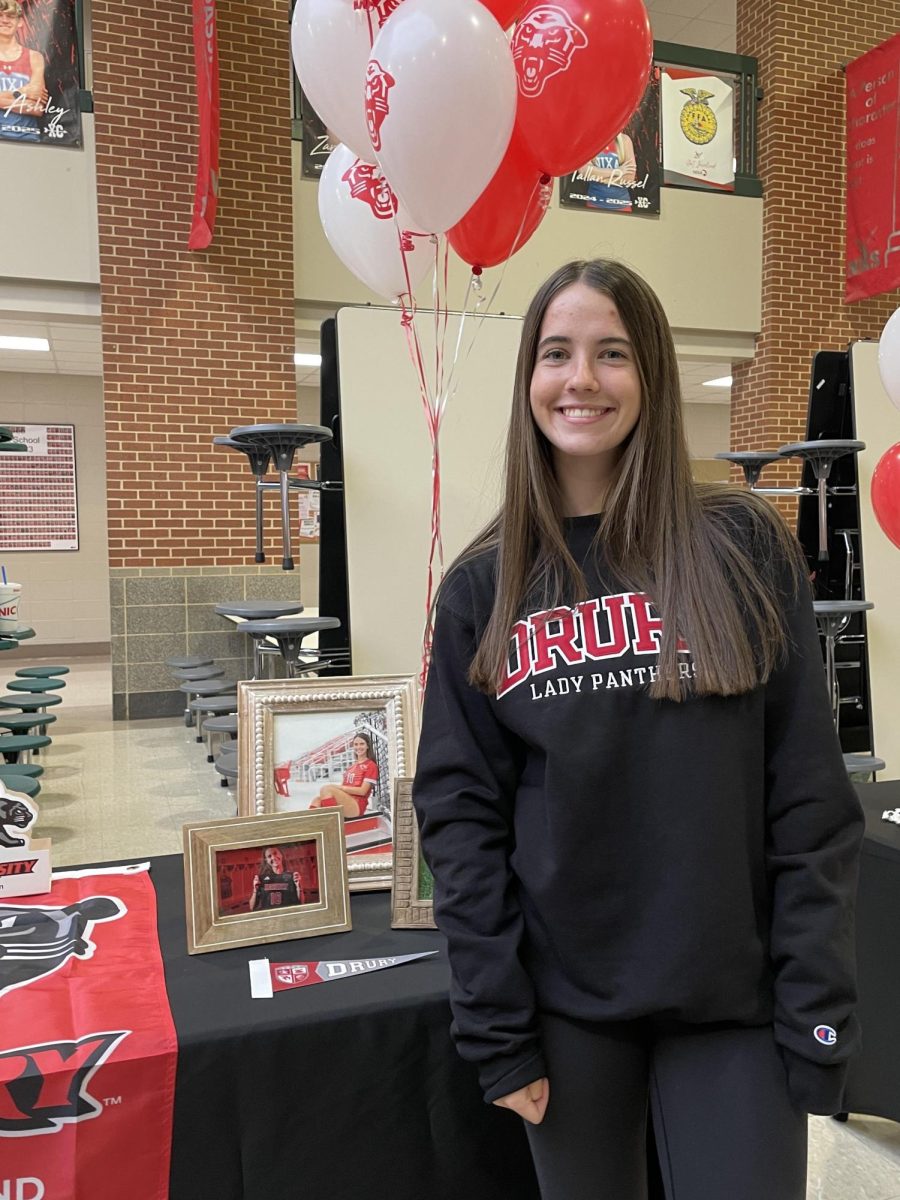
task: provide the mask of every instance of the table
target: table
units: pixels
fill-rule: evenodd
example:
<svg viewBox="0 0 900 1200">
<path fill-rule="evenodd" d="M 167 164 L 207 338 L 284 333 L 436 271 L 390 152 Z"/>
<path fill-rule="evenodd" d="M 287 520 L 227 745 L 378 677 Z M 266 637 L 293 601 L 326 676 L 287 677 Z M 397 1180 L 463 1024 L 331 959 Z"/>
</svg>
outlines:
<svg viewBox="0 0 900 1200">
<path fill-rule="evenodd" d="M 151 859 L 151 874 L 157 893 L 159 930 L 170 1003 L 179 1041 L 170 1200 L 264 1200 L 295 1195 L 303 1200 L 537 1200 L 538 1194 L 523 1127 L 512 1114 L 484 1104 L 473 1070 L 459 1059 L 449 1041 L 448 966 L 444 938 L 434 931 L 390 931 L 389 893 L 355 894 L 352 899 L 353 932 L 189 957 L 186 948 L 181 856 Z M 265 956 L 277 961 L 380 956 L 438 949 L 436 958 L 339 982 L 280 993 L 270 1000 L 251 1000 L 247 962 Z"/>
<path fill-rule="evenodd" d="M 900 826 L 880 820 L 883 811 L 900 807 L 900 780 L 856 785 L 866 818 L 866 832 L 862 853 L 857 913 L 857 954 L 859 977 L 859 1015 L 862 1027 L 862 1050 L 850 1066 L 846 1102 L 849 1111 L 900 1121 L 900 1037 L 897 1032 L 900 1015 L 900 955 L 898 951 L 898 927 L 900 923 Z"/>
</svg>

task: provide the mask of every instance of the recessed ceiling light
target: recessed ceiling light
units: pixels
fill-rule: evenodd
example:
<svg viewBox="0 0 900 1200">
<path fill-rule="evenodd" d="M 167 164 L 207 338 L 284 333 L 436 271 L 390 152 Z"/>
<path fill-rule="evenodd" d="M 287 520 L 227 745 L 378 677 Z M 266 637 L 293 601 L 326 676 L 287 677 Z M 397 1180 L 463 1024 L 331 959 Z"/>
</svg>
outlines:
<svg viewBox="0 0 900 1200">
<path fill-rule="evenodd" d="M 0 336 L 0 349 L 11 350 L 48 352 L 50 348 L 49 342 L 46 338 L 14 336 Z"/>
<path fill-rule="evenodd" d="M 732 385 L 732 377 L 731 375 L 703 382 L 703 386 L 711 387 L 730 388 Z"/>
<path fill-rule="evenodd" d="M 297 366 L 313 368 L 321 366 L 321 355 L 317 353 L 296 352 L 294 356 L 294 361 Z"/>
</svg>

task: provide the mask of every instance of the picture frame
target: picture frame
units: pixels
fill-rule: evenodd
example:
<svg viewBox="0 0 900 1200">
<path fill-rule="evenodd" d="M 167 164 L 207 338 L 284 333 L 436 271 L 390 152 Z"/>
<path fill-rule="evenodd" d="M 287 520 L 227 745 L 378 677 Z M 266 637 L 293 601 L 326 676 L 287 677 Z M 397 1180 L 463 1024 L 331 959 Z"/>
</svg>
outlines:
<svg viewBox="0 0 900 1200">
<path fill-rule="evenodd" d="M 238 812 L 244 816 L 259 816 L 277 812 L 324 811 L 336 803 L 344 813 L 350 892 L 390 889 L 393 870 L 393 781 L 413 775 L 419 731 L 419 701 L 415 675 L 384 675 L 363 677 L 288 679 L 246 681 L 238 684 L 239 769 L 238 784 Z"/>
<path fill-rule="evenodd" d="M 394 870 L 391 903 L 391 927 L 395 929 L 436 929 L 433 912 L 433 879 L 421 851 L 418 824 L 412 801 L 412 778 L 399 778 L 395 784 L 394 807 Z"/>
<path fill-rule="evenodd" d="M 328 808 L 308 813 L 275 814 L 251 818 L 238 817 L 185 824 L 183 828 L 185 896 L 188 954 L 193 954 L 348 931 L 351 927 L 347 865 L 342 812 Z"/>
</svg>

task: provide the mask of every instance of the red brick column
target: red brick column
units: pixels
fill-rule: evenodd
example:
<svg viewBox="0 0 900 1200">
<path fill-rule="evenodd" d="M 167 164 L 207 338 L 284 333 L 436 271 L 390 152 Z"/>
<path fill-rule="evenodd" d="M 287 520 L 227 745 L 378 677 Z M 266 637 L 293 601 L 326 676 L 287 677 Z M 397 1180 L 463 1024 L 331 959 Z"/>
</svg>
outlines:
<svg viewBox="0 0 900 1200">
<path fill-rule="evenodd" d="M 848 305 L 844 301 L 845 77 L 841 66 L 896 33 L 896 8 L 877 0 L 846 4 L 833 0 L 737 0 L 737 51 L 758 58 L 764 98 L 759 109 L 759 170 L 764 186 L 762 327 L 753 361 L 735 365 L 732 393 L 732 450 L 769 449 L 804 437 L 811 362 L 814 351 L 842 349 L 852 339 L 878 337 L 885 321 L 900 301 L 899 292 Z M 766 467 L 764 483 L 790 485 L 798 482 L 798 464 L 787 462 Z"/>
</svg>

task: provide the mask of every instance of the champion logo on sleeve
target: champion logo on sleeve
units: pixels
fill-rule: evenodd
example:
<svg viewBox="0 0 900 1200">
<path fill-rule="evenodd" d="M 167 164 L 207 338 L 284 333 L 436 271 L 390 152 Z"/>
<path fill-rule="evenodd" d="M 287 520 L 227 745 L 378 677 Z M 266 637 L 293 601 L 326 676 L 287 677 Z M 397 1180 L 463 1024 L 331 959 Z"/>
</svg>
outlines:
<svg viewBox="0 0 900 1200">
<path fill-rule="evenodd" d="M 816 1026 L 813 1035 L 820 1044 L 828 1046 L 832 1046 L 836 1044 L 837 1040 L 837 1034 L 835 1028 L 825 1024 Z"/>
</svg>

